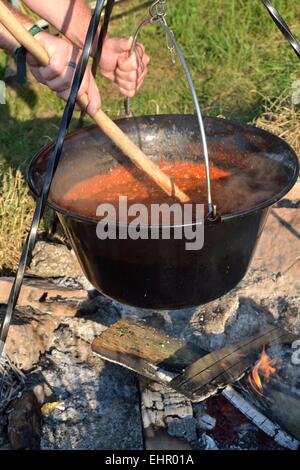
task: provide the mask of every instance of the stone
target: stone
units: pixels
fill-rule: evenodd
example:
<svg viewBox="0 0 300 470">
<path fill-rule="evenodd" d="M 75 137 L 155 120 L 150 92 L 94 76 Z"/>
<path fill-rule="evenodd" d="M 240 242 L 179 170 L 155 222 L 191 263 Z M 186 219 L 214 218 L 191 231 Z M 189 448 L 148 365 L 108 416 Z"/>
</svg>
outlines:
<svg viewBox="0 0 300 470">
<path fill-rule="evenodd" d="M 75 334 L 73 332 L 68 325 L 60 325 L 56 332 L 55 339 L 53 344 L 56 349 L 64 353 L 71 354 L 74 359 L 77 363 L 82 363 L 87 361 L 91 353 L 91 348 L 90 344 L 80 338 Z"/>
<path fill-rule="evenodd" d="M 18 302 L 18 306 L 31 307 L 43 313 L 48 313 L 55 316 L 62 317 L 75 316 L 79 309 L 82 302 L 88 298 L 88 294 L 85 290 L 79 289 L 71 289 L 57 286 L 57 285 L 51 282 L 39 279 L 27 279 L 25 278 L 23 282 Z M 7 304 L 10 292 L 14 279 L 10 277 L 2 277 L 0 280 L 0 304 Z"/>
<path fill-rule="evenodd" d="M 194 309 L 185 311 L 185 324 L 182 328 L 180 334 L 202 349 L 211 351 L 236 342 L 242 338 L 255 334 L 268 323 L 278 323 L 282 327 L 297 335 L 300 334 L 300 211 L 293 208 L 272 208 L 252 263 L 246 276 L 236 288 L 220 299 Z"/>
<path fill-rule="evenodd" d="M 40 448 L 41 430 L 42 418 L 39 406 L 36 398 L 32 391 L 24 393 L 21 397 L 13 402 L 11 406 L 11 410 L 8 415 L 8 434 L 10 445 L 13 450 L 39 450 Z"/>
<path fill-rule="evenodd" d="M 208 431 L 214 429 L 216 425 L 216 419 L 213 417 L 207 414 L 205 414 L 203 415 L 198 417 L 197 422 L 198 425 L 201 430 Z"/>
<path fill-rule="evenodd" d="M 193 341 L 197 343 L 198 346 L 204 350 L 211 351 L 223 347 L 226 339 L 224 334 L 226 330 L 226 328 L 230 321 L 237 311 L 239 306 L 239 300 L 238 296 L 228 295 L 196 309 L 196 311 L 192 316 L 190 321 L 192 337 Z"/>
<path fill-rule="evenodd" d="M 153 414 L 152 410 L 150 410 L 142 406 L 141 411 L 142 415 L 143 427 L 145 430 L 149 428 L 154 422 L 155 421 L 152 415 Z"/>
<path fill-rule="evenodd" d="M 294 202 L 300 201 L 300 181 L 298 180 L 292 189 L 285 197 L 285 199 L 292 201 L 296 201 Z"/>
<path fill-rule="evenodd" d="M 297 265 L 299 275 L 300 271 L 300 211 L 297 209 L 290 209 L 283 208 L 279 209 L 272 209 L 269 216 L 260 241 L 253 261 L 251 267 L 252 270 L 259 270 L 267 275 L 281 273 L 283 276 L 293 265 Z"/>
<path fill-rule="evenodd" d="M 46 402 L 50 402 L 55 400 L 55 395 L 53 391 L 47 383 L 43 382 L 37 384 L 32 387 L 32 390 L 37 400 L 39 405 L 42 405 L 46 403 Z"/>
<path fill-rule="evenodd" d="M 91 344 L 96 337 L 100 336 L 103 331 L 108 327 L 102 324 L 101 311 L 88 318 L 86 317 L 66 318 L 62 321 L 62 325 L 66 325 L 69 327 L 73 334 L 87 343 Z"/>
<path fill-rule="evenodd" d="M 82 270 L 73 252 L 64 245 L 55 243 L 50 243 L 43 241 L 39 241 L 34 248 L 30 265 L 27 271 L 28 274 L 44 278 L 67 277 L 78 277 L 83 276 Z"/>
<path fill-rule="evenodd" d="M 152 394 L 151 390 L 147 389 L 142 392 L 142 398 L 143 404 L 145 408 L 150 408 L 152 407 L 154 403 L 153 401 Z"/>
<path fill-rule="evenodd" d="M 200 443 L 203 445 L 205 450 L 219 450 L 219 449 L 216 443 L 213 438 L 204 433 L 200 439 Z"/>
<path fill-rule="evenodd" d="M 142 392 L 141 396 L 142 398 L 142 415 L 144 428 L 148 428 L 152 425 L 157 427 L 166 428 L 171 421 L 178 418 L 193 418 L 193 411 L 191 402 L 182 395 L 175 391 L 161 384 L 151 382 Z"/>
<path fill-rule="evenodd" d="M 236 292 L 240 299 L 251 299 L 252 305 L 256 304 L 257 314 L 261 316 L 262 311 L 269 312 L 275 321 L 280 321 L 281 325 L 295 334 L 300 334 L 300 213 L 299 209 L 272 209 L 265 228 L 249 273 L 241 284 Z"/>
<path fill-rule="evenodd" d="M 176 416 L 182 418 L 191 417 L 192 415 L 192 408 L 190 404 L 185 400 L 180 403 L 170 403 L 164 406 L 164 412 L 166 417 L 171 416 Z"/>
<path fill-rule="evenodd" d="M 30 309 L 23 310 L 18 309 L 14 312 L 13 321 L 10 327 L 6 345 L 6 352 L 9 358 L 16 364 L 19 369 L 26 371 L 31 369 L 39 360 L 41 355 L 50 348 L 53 342 L 53 333 L 59 324 L 59 320 L 49 315 L 43 314 L 44 315 L 37 314 Z"/>
<path fill-rule="evenodd" d="M 186 440 L 190 443 L 197 440 L 196 423 L 195 419 L 190 416 L 180 419 L 176 418 L 168 421 L 168 434 L 175 437 L 182 438 Z"/>
</svg>

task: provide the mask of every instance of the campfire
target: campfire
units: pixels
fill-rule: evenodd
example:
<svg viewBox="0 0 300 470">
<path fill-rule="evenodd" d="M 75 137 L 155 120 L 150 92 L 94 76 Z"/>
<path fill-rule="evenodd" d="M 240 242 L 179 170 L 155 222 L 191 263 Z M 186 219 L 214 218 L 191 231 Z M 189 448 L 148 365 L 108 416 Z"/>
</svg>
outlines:
<svg viewBox="0 0 300 470">
<path fill-rule="evenodd" d="M 267 384 L 270 382 L 271 376 L 276 374 L 276 365 L 279 361 L 276 359 L 271 359 L 269 355 L 266 352 L 265 347 L 264 347 L 260 358 L 254 367 L 251 373 L 248 378 L 248 381 L 253 389 L 259 396 L 267 398 L 263 392 L 264 388 L 264 380 Z"/>
</svg>

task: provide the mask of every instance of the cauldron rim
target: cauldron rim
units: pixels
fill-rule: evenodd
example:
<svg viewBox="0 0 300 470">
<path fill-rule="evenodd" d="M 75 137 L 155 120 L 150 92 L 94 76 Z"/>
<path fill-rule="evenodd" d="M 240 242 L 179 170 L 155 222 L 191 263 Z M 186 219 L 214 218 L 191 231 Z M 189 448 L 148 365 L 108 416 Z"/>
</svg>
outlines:
<svg viewBox="0 0 300 470">
<path fill-rule="evenodd" d="M 222 118 L 212 117 L 205 116 L 205 121 L 214 122 L 225 122 L 230 125 L 251 129 L 259 132 L 262 136 L 271 137 L 281 143 L 290 154 L 294 164 L 294 174 L 291 175 L 285 187 L 271 198 L 249 209 L 230 214 L 225 214 L 220 216 L 219 221 L 223 222 L 235 219 L 243 218 L 256 212 L 270 207 L 280 200 L 292 189 L 298 178 L 300 167 L 297 155 L 290 145 L 286 141 L 272 133 L 252 125 L 246 124 L 231 120 Z M 34 170 L 37 159 L 42 155 L 51 151 L 55 145 L 53 142 L 42 147 L 33 157 L 29 165 L 27 173 L 28 186 L 36 198 L 38 195 L 34 179 Z M 95 217 L 86 216 L 64 209 L 48 199 L 47 205 L 57 212 L 63 215 L 85 223 L 93 224 L 97 224 L 102 222 Z M 189 117 L 196 117 L 192 114 L 163 114 L 159 115 L 134 116 L 134 120 L 143 119 L 160 119 L 158 118 L 169 119 L 176 118 L 184 116 Z M 67 142 L 82 132 L 82 128 L 67 135 L 65 142 Z M 195 227 L 203 222 L 200 223 L 173 225 L 172 228 L 181 227 Z M 133 118 L 120 118 L 113 121 L 121 124 Z M 127 227 L 127 224 L 116 224 L 113 222 L 106 222 L 106 224 L 115 225 L 118 227 Z M 84 130 L 89 130 L 96 129 L 97 125 L 91 125 L 84 128 Z M 141 227 L 150 229 L 158 226 L 152 225 L 144 225 Z M 205 224 L 211 224 L 212 222 L 205 219 Z M 161 224 L 159 227 L 164 228 Z"/>
</svg>

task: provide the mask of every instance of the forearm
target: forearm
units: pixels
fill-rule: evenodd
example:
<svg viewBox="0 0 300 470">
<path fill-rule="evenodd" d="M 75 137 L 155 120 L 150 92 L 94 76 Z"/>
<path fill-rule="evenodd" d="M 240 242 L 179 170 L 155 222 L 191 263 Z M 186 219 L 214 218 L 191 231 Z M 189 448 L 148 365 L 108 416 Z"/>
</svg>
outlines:
<svg viewBox="0 0 300 470">
<path fill-rule="evenodd" d="M 61 32 L 74 44 L 81 48 L 82 48 L 86 35 L 88 27 L 92 14 L 92 12 L 86 0 L 23 0 L 25 4 L 40 16 L 46 20 L 57 29 Z M 97 45 L 97 36 L 93 45 Z"/>
<path fill-rule="evenodd" d="M 0 23 L 0 49 L 4 49 L 8 51 L 10 54 L 14 53 L 15 49 L 20 46 L 20 45 L 11 34 L 7 31 L 5 27 Z M 13 12 L 13 13 L 16 18 L 28 29 L 33 25 L 33 22 L 24 15 L 19 12 L 16 10 L 10 5 L 5 1 L 2 2 Z"/>
</svg>

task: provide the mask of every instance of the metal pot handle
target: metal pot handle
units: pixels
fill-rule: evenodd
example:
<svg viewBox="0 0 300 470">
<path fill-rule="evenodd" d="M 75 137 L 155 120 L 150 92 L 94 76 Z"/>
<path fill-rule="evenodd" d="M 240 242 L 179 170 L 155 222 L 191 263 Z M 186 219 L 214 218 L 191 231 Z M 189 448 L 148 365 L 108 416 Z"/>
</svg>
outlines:
<svg viewBox="0 0 300 470">
<path fill-rule="evenodd" d="M 165 18 L 167 11 L 166 0 L 156 0 L 150 8 L 150 17 L 144 20 L 137 29 L 134 35 L 130 53 L 134 53 L 137 43 L 138 37 L 142 29 L 147 25 L 158 21 L 159 23 L 166 33 L 167 37 L 167 46 L 173 57 L 174 52 L 176 50 L 186 74 L 187 79 L 194 102 L 198 119 L 204 155 L 206 176 L 206 181 L 208 204 L 208 219 L 212 221 L 218 218 L 216 205 L 214 205 L 212 199 L 211 182 L 210 163 L 206 136 L 202 114 L 197 94 L 191 75 L 189 68 L 186 62 L 180 47 L 173 33 L 168 26 Z M 130 108 L 130 99 L 126 98 L 124 103 L 126 116 L 131 118 L 132 114 Z M 169 42 L 171 39 L 172 45 Z"/>
</svg>

